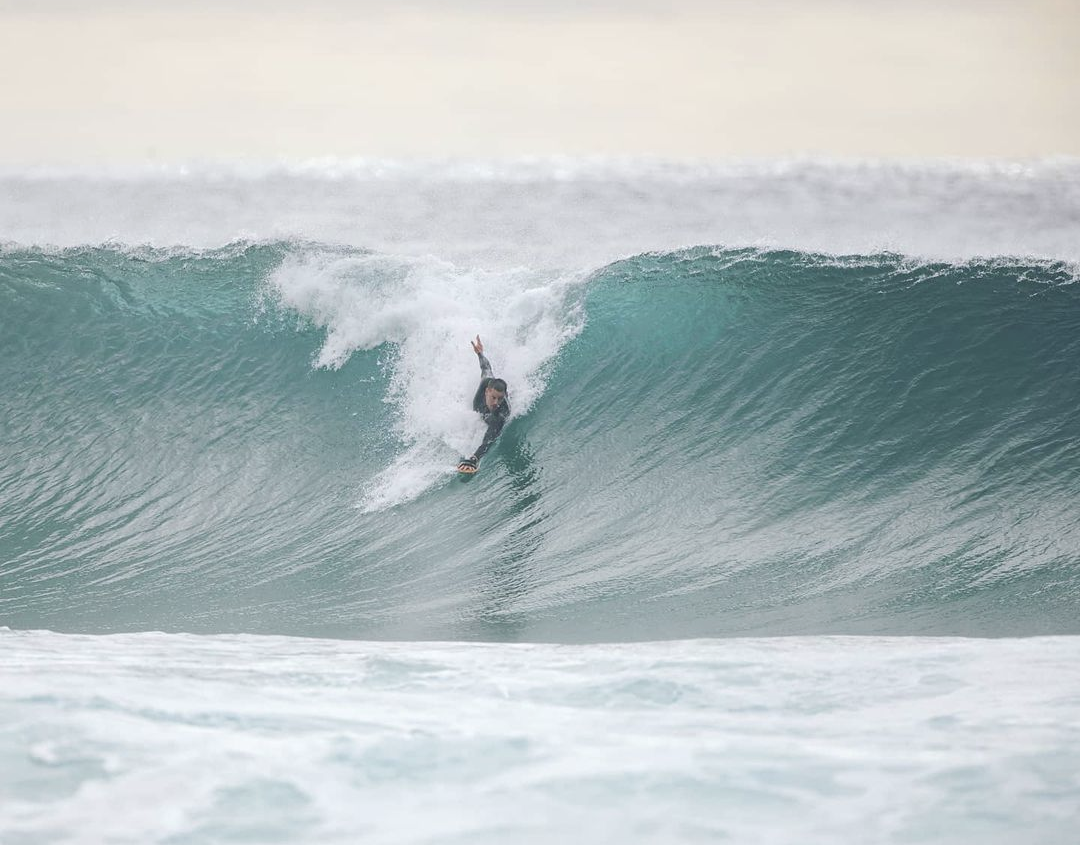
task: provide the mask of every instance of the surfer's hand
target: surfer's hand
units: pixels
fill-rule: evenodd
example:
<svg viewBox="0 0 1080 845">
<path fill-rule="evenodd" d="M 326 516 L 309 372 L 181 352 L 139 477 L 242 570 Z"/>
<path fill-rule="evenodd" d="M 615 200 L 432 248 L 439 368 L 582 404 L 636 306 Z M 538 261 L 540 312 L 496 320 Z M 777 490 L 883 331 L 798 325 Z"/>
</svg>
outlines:
<svg viewBox="0 0 1080 845">
<path fill-rule="evenodd" d="M 483 353 L 483 345 L 480 339 L 479 335 L 477 335 L 475 340 L 470 342 L 475 353 L 479 355 Z"/>
</svg>

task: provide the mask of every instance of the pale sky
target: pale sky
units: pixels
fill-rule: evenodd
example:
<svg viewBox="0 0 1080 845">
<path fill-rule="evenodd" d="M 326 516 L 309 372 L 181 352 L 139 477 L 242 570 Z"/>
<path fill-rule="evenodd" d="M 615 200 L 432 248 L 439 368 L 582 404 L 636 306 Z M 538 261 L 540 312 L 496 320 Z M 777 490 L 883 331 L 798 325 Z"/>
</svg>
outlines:
<svg viewBox="0 0 1080 845">
<path fill-rule="evenodd" d="M 319 0 L 312 2 L 84 2 L 0 0 L 0 165 L 170 162 L 209 159 L 277 160 L 337 156 L 486 158 L 528 155 L 632 155 L 703 159 L 812 155 L 869 158 L 1080 156 L 1080 0 L 939 0 L 782 0 L 521 2 L 474 0 L 462 3 Z"/>
</svg>

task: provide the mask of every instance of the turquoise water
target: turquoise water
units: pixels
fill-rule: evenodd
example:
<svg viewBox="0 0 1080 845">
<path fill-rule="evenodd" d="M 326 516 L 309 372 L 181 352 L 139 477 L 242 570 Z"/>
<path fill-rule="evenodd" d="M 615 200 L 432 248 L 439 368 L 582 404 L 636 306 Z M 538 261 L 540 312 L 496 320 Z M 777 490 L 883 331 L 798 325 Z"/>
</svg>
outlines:
<svg viewBox="0 0 1080 845">
<path fill-rule="evenodd" d="M 474 843 L 479 842 L 1064 843 L 1080 822 L 1080 622 L 1080 163 L 1050 162 L 664 164 L 659 162 L 343 163 L 0 173 L 0 841 L 15 843 Z M 480 333 L 515 414 L 473 481 L 460 483 L 453 469 L 484 432 L 469 406 L 480 373 L 468 339 Z"/>
<path fill-rule="evenodd" d="M 101 248 L 9 251 L 0 258 L 2 431 L 0 558 L 6 562 L 0 619 L 16 627 L 75 631 L 164 630 L 283 633 L 337 637 L 586 641 L 773 634 L 844 633 L 1002 635 L 1078 632 L 1080 460 L 1080 287 L 1065 264 L 1000 259 L 930 264 L 887 255 L 841 257 L 705 247 L 632 257 L 575 277 L 472 273 L 424 261 L 393 261 L 358 250 L 282 242 L 205 251 Z M 467 340 L 473 327 L 440 324 L 440 308 L 457 296 L 511 312 L 485 316 L 490 357 L 510 381 L 517 415 L 472 485 L 456 484 L 449 469 L 478 434 L 466 408 L 478 374 Z"/>
</svg>

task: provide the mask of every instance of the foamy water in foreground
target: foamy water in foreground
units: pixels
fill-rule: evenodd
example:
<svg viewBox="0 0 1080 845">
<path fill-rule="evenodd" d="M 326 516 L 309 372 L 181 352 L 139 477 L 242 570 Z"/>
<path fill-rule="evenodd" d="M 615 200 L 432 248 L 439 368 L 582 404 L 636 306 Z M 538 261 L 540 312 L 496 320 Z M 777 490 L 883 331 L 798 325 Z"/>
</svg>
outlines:
<svg viewBox="0 0 1080 845">
<path fill-rule="evenodd" d="M 704 640 L 582 646 L 430 643 L 367 643 L 273 637 L 136 634 L 95 637 L 6 631 L 0 635 L 0 840 L 6 843 L 385 842 L 660 842 L 1065 843 L 1080 819 L 1080 637 L 985 640 L 865 637 Z"/>
</svg>

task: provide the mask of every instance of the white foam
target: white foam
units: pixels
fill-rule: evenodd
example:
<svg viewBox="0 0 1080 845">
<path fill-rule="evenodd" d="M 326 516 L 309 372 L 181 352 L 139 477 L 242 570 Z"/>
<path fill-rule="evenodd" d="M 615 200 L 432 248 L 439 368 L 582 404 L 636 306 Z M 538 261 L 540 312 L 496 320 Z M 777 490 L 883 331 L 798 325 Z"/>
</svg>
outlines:
<svg viewBox="0 0 1080 845">
<path fill-rule="evenodd" d="M 31 842 L 287 841 L 299 843 L 568 842 L 912 843 L 1068 842 L 1075 831 L 1080 764 L 1080 638 L 970 639 L 899 637 L 803 637 L 583 645 L 359 642 L 280 637 L 129 634 L 96 637 L 19 631 L 0 635 L 0 709 L 12 729 L 0 732 L 0 840 Z"/>
<path fill-rule="evenodd" d="M 278 301 L 326 330 L 326 337 L 314 363 L 317 367 L 342 368 L 355 351 L 393 345 L 387 364 L 391 380 L 385 400 L 395 408 L 397 438 L 405 448 L 364 490 L 359 507 L 376 511 L 414 498 L 447 476 L 458 456 L 474 452 L 484 431 L 470 404 L 481 374 L 469 340 L 479 333 L 496 374 L 507 380 L 513 414 L 525 414 L 543 390 L 546 366 L 566 341 L 581 329 L 581 315 L 573 294 L 582 280 L 582 274 L 554 274 L 522 269 L 496 271 L 462 268 L 432 257 L 414 258 L 394 255 L 307 251 L 288 256 L 267 280 Z"/>
</svg>

